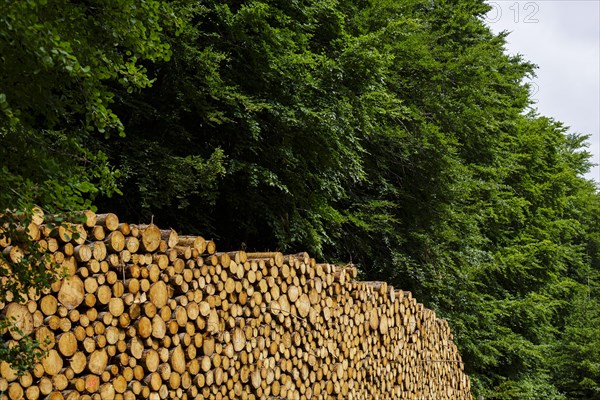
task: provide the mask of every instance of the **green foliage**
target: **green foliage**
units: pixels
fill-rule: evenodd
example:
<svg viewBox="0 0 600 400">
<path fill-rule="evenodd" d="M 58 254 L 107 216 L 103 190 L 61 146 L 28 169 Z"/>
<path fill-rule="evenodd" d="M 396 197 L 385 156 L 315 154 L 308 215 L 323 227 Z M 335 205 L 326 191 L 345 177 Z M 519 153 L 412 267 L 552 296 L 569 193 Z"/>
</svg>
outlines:
<svg viewBox="0 0 600 400">
<path fill-rule="evenodd" d="M 8 342 L 2 341 L 0 343 L 0 360 L 9 361 L 13 370 L 19 375 L 29 371 L 32 367 L 45 353 L 40 347 L 39 342 L 35 341 L 31 337 L 25 336 L 21 340 Z M 4 318 L 0 318 L 0 332 L 4 332 L 11 329 L 16 330 L 22 334 L 14 324 L 14 321 L 10 321 Z"/>
<path fill-rule="evenodd" d="M 0 255 L 0 301 L 11 300 L 20 301 L 19 294 L 48 287 L 54 276 L 54 270 L 43 251 L 23 233 L 31 219 L 32 205 L 38 204 L 51 213 L 91 208 L 93 199 L 100 194 L 107 196 L 120 192 L 116 185 L 119 174 L 101 148 L 100 139 L 105 136 L 124 133 L 123 123 L 112 108 L 117 88 L 130 94 L 150 86 L 153 80 L 147 69 L 147 63 L 168 59 L 171 54 L 170 47 L 162 38 L 163 27 L 174 27 L 179 23 L 170 7 L 161 1 L 117 1 L 103 0 L 79 2 L 66 0 L 55 1 L 35 0 L 18 1 L 0 0 L 0 210 L 8 210 L 0 216 L 1 238 L 22 249 L 24 257 L 16 262 Z M 27 337 L 15 345 L 0 339 L 0 360 L 10 360 L 18 371 L 24 371 L 40 353 L 34 342 Z M 2 321 L 3 326 L 12 321 Z"/>
<path fill-rule="evenodd" d="M 129 117 L 126 125 L 129 136 L 116 146 L 108 144 L 113 162 L 126 172 L 122 186 L 132 205 L 123 206 L 116 201 L 103 201 L 104 206 L 135 218 L 154 216 L 181 229 L 219 238 L 220 246 L 238 248 L 243 242 L 251 249 L 307 250 L 324 259 L 359 264 L 363 278 L 391 280 L 397 287 L 408 289 L 451 322 L 476 393 L 491 398 L 586 398 L 596 383 L 591 355 L 574 375 L 587 380 L 566 379 L 569 353 L 578 349 L 557 344 L 567 340 L 574 293 L 586 284 L 581 272 L 598 261 L 597 209 L 589 210 L 589 204 L 597 204 L 597 190 L 580 176 L 589 168 L 589 154 L 582 150 L 586 136 L 569 135 L 560 124 L 531 112 L 528 88 L 520 82 L 535 73 L 532 63 L 504 54 L 504 34 L 494 36 L 481 20 L 488 6 L 476 0 L 330 2 L 307 0 L 299 2 L 207 1 L 200 4 L 176 0 L 172 6 L 188 21 L 180 36 L 171 35 L 173 60 L 160 66 L 156 85 L 149 91 L 125 99 L 122 112 Z M 197 159 L 205 166 L 192 174 L 176 160 Z M 143 206 L 142 216 L 131 210 Z"/>
<path fill-rule="evenodd" d="M 0 302 L 5 303 L 11 301 L 20 302 L 27 299 L 27 294 L 30 289 L 36 290 L 38 288 L 48 287 L 53 278 L 53 273 L 45 268 L 51 264 L 50 258 L 38 244 L 29 238 L 25 228 L 31 221 L 31 214 L 19 211 L 0 216 L 0 224 L 2 228 L 0 232 L 0 240 L 8 245 L 6 249 L 19 248 L 18 256 L 9 257 L 10 252 L 0 252 L 0 273 L 1 281 Z"/>
<path fill-rule="evenodd" d="M 85 3 L 3 0 L 0 5 L 0 129 L 2 172 L 0 206 L 6 208 L 15 207 L 15 197 L 26 203 L 36 202 L 52 209 L 89 208 L 94 197 L 100 192 L 110 195 L 116 191 L 114 170 L 96 144 L 97 133 L 124 132 L 120 118 L 109 108 L 115 97 L 111 86 L 115 84 L 129 92 L 149 86 L 153 82 L 141 60 L 165 60 L 170 56 L 170 47 L 159 38 L 162 26 L 174 22 L 175 18 L 167 6 L 157 1 L 123 1 L 113 5 L 103 1 Z"/>
<path fill-rule="evenodd" d="M 590 278 L 590 282 L 595 282 L 593 287 L 575 287 L 578 291 L 572 298 L 571 308 L 564 325 L 564 330 L 560 332 L 559 339 L 553 344 L 552 363 L 551 369 L 554 374 L 557 386 L 566 393 L 570 393 L 573 398 L 600 399 L 600 309 L 597 296 L 598 290 L 597 279 L 593 281 Z"/>
<path fill-rule="evenodd" d="M 152 140 L 156 154 L 202 157 L 210 167 L 203 169 L 205 190 L 194 193 L 194 183 L 186 180 L 183 172 L 163 178 L 163 185 L 152 184 L 153 179 L 140 181 L 131 167 L 123 182 L 127 197 L 144 206 L 145 216 L 153 214 L 187 229 L 260 246 L 273 246 L 286 250 L 301 247 L 322 255 L 324 243 L 333 243 L 329 227 L 338 226 L 343 214 L 332 204 L 345 196 L 345 187 L 364 178 L 361 165 L 362 147 L 354 131 L 352 110 L 342 93 L 335 93 L 338 66 L 326 53 L 336 51 L 338 36 L 343 34 L 342 16 L 333 6 L 314 1 L 301 3 L 277 4 L 255 1 L 236 6 L 208 1 L 201 7 L 183 2 L 174 2 L 178 13 L 195 22 L 185 27 L 179 37 L 173 38 L 173 61 L 160 67 L 160 81 L 141 97 L 124 104 L 124 112 L 132 115 L 124 144 Z M 189 199 L 185 203 L 189 212 L 177 216 L 174 211 L 182 204 L 174 197 L 163 193 L 164 185 L 179 186 Z M 114 160 L 121 165 L 135 165 L 138 154 L 113 150 Z M 109 205 L 125 215 L 128 211 L 115 202 Z M 222 152 L 222 157 L 212 156 L 216 149 Z M 315 36 L 319 31 L 333 37 Z M 235 215 L 245 215 L 244 220 L 236 220 Z M 161 199 L 154 203 L 149 198 Z"/>
</svg>

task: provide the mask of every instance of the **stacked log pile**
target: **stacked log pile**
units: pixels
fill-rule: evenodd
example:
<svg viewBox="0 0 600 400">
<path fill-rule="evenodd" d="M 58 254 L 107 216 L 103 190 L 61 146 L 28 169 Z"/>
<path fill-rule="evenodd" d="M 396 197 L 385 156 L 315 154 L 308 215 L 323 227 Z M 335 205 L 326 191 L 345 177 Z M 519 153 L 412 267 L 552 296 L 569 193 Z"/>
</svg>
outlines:
<svg viewBox="0 0 600 400">
<path fill-rule="evenodd" d="M 47 352 L 44 359 L 29 372 L 19 377 L 4 361 L 0 366 L 0 399 L 231 399 L 471 399 L 468 379 L 447 323 L 413 299 L 410 292 L 395 289 L 383 282 L 356 282 L 356 268 L 318 263 L 307 254 L 217 252 L 214 242 L 199 237 L 181 236 L 172 230 L 162 230 L 154 225 L 131 225 L 119 222 L 117 215 L 87 213 L 86 224 L 39 225 L 35 237 L 66 274 L 42 294 L 29 293 L 27 302 L 0 304 L 3 315 L 16 320 L 21 331 L 4 332 L 4 341 L 19 340 L 23 334 L 37 338 Z M 18 244 L 1 243 L 5 258 L 19 257 Z"/>
</svg>

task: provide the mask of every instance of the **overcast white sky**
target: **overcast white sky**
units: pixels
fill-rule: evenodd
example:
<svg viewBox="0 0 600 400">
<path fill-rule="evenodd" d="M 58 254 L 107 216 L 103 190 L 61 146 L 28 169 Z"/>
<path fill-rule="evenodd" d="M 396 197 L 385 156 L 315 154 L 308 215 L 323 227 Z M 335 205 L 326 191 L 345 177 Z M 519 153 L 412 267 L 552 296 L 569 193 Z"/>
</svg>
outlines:
<svg viewBox="0 0 600 400">
<path fill-rule="evenodd" d="M 486 1 L 493 9 L 486 15 L 486 20 L 494 32 L 509 31 L 507 50 L 512 54 L 522 54 L 524 58 L 538 65 L 537 77 L 533 79 L 535 93 L 532 97 L 537 100 L 537 108 L 540 114 L 553 118 L 570 127 L 571 132 L 591 134 L 589 151 L 594 154 L 594 164 L 600 164 L 600 0 L 539 0 L 535 1 L 490 0 Z M 600 183 L 600 167 L 596 166 L 587 177 Z"/>
</svg>

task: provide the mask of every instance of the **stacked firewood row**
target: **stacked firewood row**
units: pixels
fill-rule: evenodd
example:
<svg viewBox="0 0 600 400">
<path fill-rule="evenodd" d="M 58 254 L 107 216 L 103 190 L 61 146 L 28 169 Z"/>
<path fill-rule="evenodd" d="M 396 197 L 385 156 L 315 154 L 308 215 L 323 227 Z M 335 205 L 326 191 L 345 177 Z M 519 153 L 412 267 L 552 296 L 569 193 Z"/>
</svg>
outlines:
<svg viewBox="0 0 600 400">
<path fill-rule="evenodd" d="M 341 266 L 318 263 L 307 254 L 217 252 L 214 242 L 199 237 L 181 236 L 172 230 L 162 230 L 154 225 L 131 225 L 119 222 L 117 215 L 86 213 L 86 223 L 52 224 L 52 216 L 43 218 L 28 231 L 49 254 L 53 264 L 61 267 L 65 276 L 41 294 L 29 293 L 26 302 L 0 303 L 3 316 L 16 320 L 20 331 L 8 330 L 2 338 L 10 343 L 26 334 L 39 340 L 47 355 L 29 372 L 19 377 L 5 361 L 0 366 L 0 399 L 107 399 L 452 399 L 471 399 L 469 383 L 448 325 L 412 298 L 411 293 L 392 288 L 384 282 L 359 282 L 353 265 Z M 24 255 L 17 244 L 4 241 L 0 247 L 7 261 L 16 261 Z"/>
</svg>

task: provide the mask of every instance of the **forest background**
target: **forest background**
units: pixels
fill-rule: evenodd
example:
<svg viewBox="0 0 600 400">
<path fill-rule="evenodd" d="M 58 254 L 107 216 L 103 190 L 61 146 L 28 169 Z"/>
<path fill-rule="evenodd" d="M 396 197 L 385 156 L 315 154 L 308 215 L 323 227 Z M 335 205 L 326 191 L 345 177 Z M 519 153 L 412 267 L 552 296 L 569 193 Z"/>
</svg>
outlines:
<svg viewBox="0 0 600 400">
<path fill-rule="evenodd" d="M 481 0 L 171 0 L 23 0 L 0 0 L 0 209 L 17 210 L 0 216 L 1 238 L 25 242 L 20 226 L 28 222 L 35 203 L 51 214 L 91 208 L 114 212 L 128 222 L 150 222 L 215 239 L 223 249 L 307 251 L 323 261 L 356 263 L 365 279 L 386 281 L 408 291 L 450 323 L 476 395 L 491 399 L 600 399 L 600 197 L 597 185 L 583 177 L 590 167 L 585 135 L 570 134 L 562 123 L 535 113 L 527 80 L 535 74 L 535 65 L 505 51 L 505 34 L 493 34 L 483 20 L 489 7 Z M 29 253 L 18 266 L 0 259 L 0 276 L 15 275 L 22 284 L 42 287 L 51 279 L 34 244 L 23 244 Z M 26 369 L 36 345 L 28 340 L 13 348 L 1 339 L 0 356 Z M 0 300 L 12 289 L 3 278 Z"/>
</svg>

